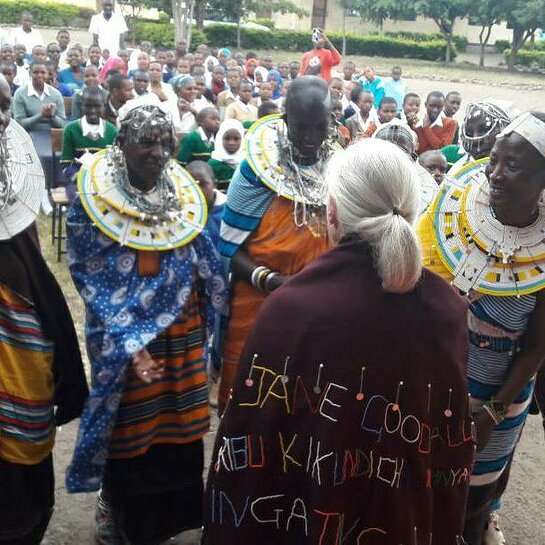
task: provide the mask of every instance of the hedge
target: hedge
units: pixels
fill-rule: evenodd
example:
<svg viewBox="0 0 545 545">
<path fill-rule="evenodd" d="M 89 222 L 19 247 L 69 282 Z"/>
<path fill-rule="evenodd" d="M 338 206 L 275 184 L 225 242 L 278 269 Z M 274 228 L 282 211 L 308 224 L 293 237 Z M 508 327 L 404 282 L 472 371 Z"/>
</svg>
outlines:
<svg viewBox="0 0 545 545">
<path fill-rule="evenodd" d="M 515 64 L 517 64 L 530 67 L 532 64 L 537 63 L 541 69 L 545 69 L 545 49 L 539 49 L 521 49 L 516 56 Z M 503 53 L 504 57 L 507 61 L 510 55 L 511 51 L 510 49 L 506 49 Z"/>
<path fill-rule="evenodd" d="M 539 52 L 541 51 L 545 51 L 545 40 L 540 40 L 533 43 L 535 44 L 527 43 L 525 45 L 520 51 L 526 51 L 530 52 L 535 51 Z M 511 50 L 511 42 L 508 40 L 497 40 L 494 45 L 497 52 L 505 55 L 505 50 Z"/>
<path fill-rule="evenodd" d="M 440 32 L 434 33 L 415 32 L 405 31 L 389 31 L 384 33 L 385 36 L 401 38 L 419 42 L 434 41 L 436 40 L 445 41 L 444 37 Z M 457 51 L 464 52 L 467 50 L 468 42 L 468 38 L 460 35 L 453 35 L 453 42 Z"/>
<path fill-rule="evenodd" d="M 0 0 L 0 21 L 4 24 L 19 25 L 22 12 L 27 11 L 33 14 L 34 26 L 61 27 L 69 26 L 85 28 L 88 26 L 90 18 L 94 15 L 95 11 L 88 8 L 84 8 L 68 4 L 52 2 L 38 2 L 34 0 Z"/>
<path fill-rule="evenodd" d="M 496 40 L 494 45 L 497 53 L 504 53 L 505 49 L 510 49 L 512 43 L 508 40 Z"/>
<path fill-rule="evenodd" d="M 434 61 L 444 59 L 446 47 L 445 42 L 440 40 L 419 41 L 390 37 L 383 35 L 358 35 L 348 34 L 346 38 L 347 53 L 353 55 L 382 56 L 394 58 L 413 58 Z M 277 30 L 270 32 L 242 28 L 241 33 L 241 48 L 246 49 L 275 49 L 302 52 L 311 49 L 311 33 L 306 31 Z M 192 41 L 193 47 L 203 42 L 213 46 L 224 46 L 237 47 L 237 27 L 228 25 L 212 25 L 204 28 L 203 34 L 194 31 Z M 172 26 L 156 23 L 143 23 L 138 20 L 135 24 L 135 35 L 137 42 L 145 39 L 150 40 L 155 46 L 172 47 L 174 36 Z M 340 49 L 342 45 L 342 35 L 338 33 L 328 33 L 328 36 L 336 47 Z"/>
<path fill-rule="evenodd" d="M 148 40 L 156 47 L 173 48 L 174 44 L 174 27 L 171 23 L 143 22 L 137 19 L 134 24 L 134 34 L 136 42 L 139 43 L 144 40 Z M 193 28 L 191 42 L 192 46 L 195 47 L 201 43 L 208 44 L 207 36 L 200 30 Z"/>
</svg>

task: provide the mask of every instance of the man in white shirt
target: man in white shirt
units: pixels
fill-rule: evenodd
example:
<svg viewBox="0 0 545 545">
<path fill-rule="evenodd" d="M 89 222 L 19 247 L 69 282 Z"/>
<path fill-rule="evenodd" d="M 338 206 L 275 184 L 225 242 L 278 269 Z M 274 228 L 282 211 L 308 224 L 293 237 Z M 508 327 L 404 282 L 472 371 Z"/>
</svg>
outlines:
<svg viewBox="0 0 545 545">
<path fill-rule="evenodd" d="M 21 26 L 13 30 L 11 36 L 11 41 L 12 45 L 21 44 L 26 47 L 26 51 L 29 52 L 37 45 L 44 46 L 44 41 L 39 30 L 32 28 L 33 22 L 33 18 L 32 14 L 28 12 L 24 12 L 21 17 Z"/>
<path fill-rule="evenodd" d="M 124 18 L 114 12 L 114 4 L 113 0 L 103 0 L 102 5 L 103 11 L 93 16 L 90 23 L 89 30 L 93 37 L 93 45 L 99 45 L 102 50 L 108 49 L 112 55 L 117 54 L 118 50 L 124 49 L 124 36 L 128 29 Z"/>
<path fill-rule="evenodd" d="M 30 67 L 28 62 L 26 59 L 26 54 L 27 50 L 24 44 L 17 43 L 14 47 L 14 62 L 16 66 L 16 75 L 14 81 L 15 84 L 20 87 L 27 84 L 30 78 L 29 73 L 29 69 Z"/>
<path fill-rule="evenodd" d="M 7 32 L 1 27 L 0 28 L 0 48 L 2 47 L 6 44 L 11 43 L 9 40 Z"/>
</svg>

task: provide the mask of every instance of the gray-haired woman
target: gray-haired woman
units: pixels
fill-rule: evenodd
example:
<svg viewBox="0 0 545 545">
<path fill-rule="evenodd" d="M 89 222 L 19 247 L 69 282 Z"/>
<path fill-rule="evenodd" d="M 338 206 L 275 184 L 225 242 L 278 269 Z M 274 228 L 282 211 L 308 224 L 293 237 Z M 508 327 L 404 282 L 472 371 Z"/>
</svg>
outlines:
<svg viewBox="0 0 545 545">
<path fill-rule="evenodd" d="M 474 451 L 465 380 L 467 349 L 465 326 L 466 304 L 445 282 L 423 268 L 419 245 L 413 226 L 419 210 L 419 179 L 410 158 L 394 144 L 374 139 L 362 141 L 335 156 L 329 170 L 328 227 L 335 248 L 317 258 L 265 300 L 240 360 L 240 371 L 218 432 L 207 488 L 204 544 L 308 545 L 317 543 L 378 544 L 417 543 L 452 545 L 461 543 L 468 482 Z"/>
</svg>

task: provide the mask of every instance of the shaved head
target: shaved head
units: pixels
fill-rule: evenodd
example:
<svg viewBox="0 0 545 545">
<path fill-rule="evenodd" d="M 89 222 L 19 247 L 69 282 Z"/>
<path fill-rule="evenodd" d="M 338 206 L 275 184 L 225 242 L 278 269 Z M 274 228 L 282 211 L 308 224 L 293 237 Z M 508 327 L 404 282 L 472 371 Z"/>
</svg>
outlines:
<svg viewBox="0 0 545 545">
<path fill-rule="evenodd" d="M 285 104 L 285 117 L 288 127 L 288 133 L 289 139 L 299 156 L 298 161 L 302 164 L 312 164 L 318 159 L 318 151 L 326 138 L 331 120 L 331 104 L 328 84 L 320 78 L 313 76 L 302 76 L 292 82 L 287 92 Z"/>
</svg>

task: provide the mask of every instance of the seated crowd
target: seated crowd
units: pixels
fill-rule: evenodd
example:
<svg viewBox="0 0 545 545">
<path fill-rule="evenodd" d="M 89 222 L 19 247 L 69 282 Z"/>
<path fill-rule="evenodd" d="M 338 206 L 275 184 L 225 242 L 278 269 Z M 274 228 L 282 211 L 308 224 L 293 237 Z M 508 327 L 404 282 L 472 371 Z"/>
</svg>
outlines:
<svg viewBox="0 0 545 545">
<path fill-rule="evenodd" d="M 66 127 L 62 156 L 67 182 L 72 181 L 78 169 L 80 154 L 109 146 L 115 140 L 115 127 L 134 108 L 144 105 L 157 105 L 170 115 L 179 139 L 177 159 L 184 166 L 195 160 L 208 161 L 220 188 L 225 189 L 241 159 L 245 131 L 259 118 L 284 111 L 285 96 L 292 81 L 302 73 L 299 61 L 282 61 L 275 66 L 270 55 L 259 56 L 253 52 L 233 54 L 228 48 L 211 48 L 201 44 L 191 54 L 182 46 L 172 50 L 154 49 L 146 40 L 130 53 L 124 48 L 114 54 L 94 44 L 85 49 L 78 44 L 72 44 L 67 29 L 60 29 L 56 41 L 44 47 L 37 44 L 28 52 L 24 44 L 3 44 L 0 53 L 0 71 L 9 83 L 13 96 L 13 117 L 30 132 Z M 424 102 L 424 116 L 420 115 L 421 97 L 407 90 L 401 67 L 394 65 L 390 78 L 380 78 L 370 66 L 359 72 L 353 61 L 347 61 L 329 82 L 333 113 L 332 124 L 337 130 L 339 144 L 344 147 L 358 140 L 371 137 L 384 125 L 399 124 L 411 129 L 417 154 L 450 147 L 457 148 L 458 126 L 453 117 L 460 107 L 460 93 L 431 92 Z"/>
<path fill-rule="evenodd" d="M 274 63 L 273 57 L 199 45 L 192 53 L 180 41 L 173 50 L 155 49 L 146 41 L 130 52 L 117 34 L 115 49 L 101 25 L 124 28 L 112 15 L 113 1 L 103 0 L 104 12 L 91 20 L 92 46 L 81 48 L 63 28 L 47 48 L 39 44 L 29 25 L 12 44 L 0 42 L 0 247 L 9 275 L 0 275 L 0 311 L 12 321 L 0 349 L 18 332 L 28 351 L 3 350 L 2 367 L 21 366 L 23 373 L 2 373 L 12 382 L 34 381 L 33 357 L 50 372 L 43 407 L 17 383 L 1 417 L 0 468 L 5 477 L 1 504 L 14 495 L 13 514 L 0 509 L 0 543 L 38 545 L 47 527 L 54 503 L 52 457 L 55 427 L 81 415 L 80 428 L 65 483 L 68 493 L 99 491 L 95 513 L 96 544 L 159 545 L 182 531 L 204 528 L 202 545 L 376 544 L 485 545 L 505 543 L 496 518 L 528 411 L 544 413 L 545 297 L 543 218 L 545 113 L 520 111 L 510 102 L 490 98 L 470 104 L 460 128 L 455 118 L 462 100 L 459 92 L 432 90 L 423 98 L 409 89 L 398 65 L 383 79 L 371 68 L 344 62 L 320 29 L 313 31 L 314 48 L 298 61 Z M 14 142 L 26 150 L 29 166 L 40 138 L 62 132 L 61 166 L 71 204 L 67 209 L 67 250 L 70 273 L 86 307 L 86 340 L 93 378 L 89 395 L 69 310 L 40 253 L 34 226 L 12 233 L 6 219 L 23 193 L 8 175 Z M 217 407 L 220 421 L 205 494 L 203 437 L 209 432 L 210 406 Z M 29 181 L 23 160 L 15 181 Z M 38 425 L 43 426 L 43 441 L 34 441 Z M 64 356 L 74 367 L 66 374 Z M 43 352 L 34 347 L 43 336 Z"/>
</svg>

